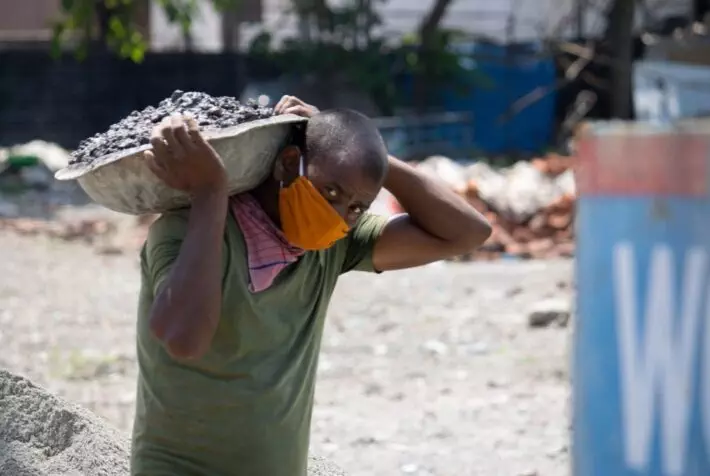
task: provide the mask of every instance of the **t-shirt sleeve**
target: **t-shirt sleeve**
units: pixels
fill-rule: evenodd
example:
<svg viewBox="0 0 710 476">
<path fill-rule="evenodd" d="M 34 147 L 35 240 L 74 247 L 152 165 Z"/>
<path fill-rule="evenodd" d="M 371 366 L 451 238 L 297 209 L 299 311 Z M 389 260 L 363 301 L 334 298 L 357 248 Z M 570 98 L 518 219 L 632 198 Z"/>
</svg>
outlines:
<svg viewBox="0 0 710 476">
<path fill-rule="evenodd" d="M 372 261 L 373 250 L 376 242 L 382 233 L 389 219 L 387 217 L 371 214 L 365 214 L 351 230 L 348 235 L 344 240 L 345 252 L 345 258 L 341 270 L 341 275 L 350 271 L 378 272 L 374 267 Z"/>
<path fill-rule="evenodd" d="M 149 230 L 145 250 L 145 264 L 154 295 L 157 294 L 160 287 L 169 274 L 171 268 L 179 254 L 182 243 L 187 233 L 187 229 L 189 212 L 185 210 L 179 210 L 165 213 L 152 224 Z"/>
</svg>

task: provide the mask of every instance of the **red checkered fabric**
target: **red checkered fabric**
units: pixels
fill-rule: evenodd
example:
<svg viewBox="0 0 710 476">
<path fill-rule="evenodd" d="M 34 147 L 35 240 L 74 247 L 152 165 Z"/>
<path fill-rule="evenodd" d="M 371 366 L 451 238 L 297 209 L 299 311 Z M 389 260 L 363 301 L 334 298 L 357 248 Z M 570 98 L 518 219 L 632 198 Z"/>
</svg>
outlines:
<svg viewBox="0 0 710 476">
<path fill-rule="evenodd" d="M 250 280 L 249 291 L 255 294 L 270 287 L 274 280 L 285 267 L 294 262 L 303 254 L 304 250 L 290 245 L 281 231 L 275 225 L 258 203 L 249 193 L 235 195 L 230 198 L 230 208 L 242 232 L 246 246 Z"/>
</svg>

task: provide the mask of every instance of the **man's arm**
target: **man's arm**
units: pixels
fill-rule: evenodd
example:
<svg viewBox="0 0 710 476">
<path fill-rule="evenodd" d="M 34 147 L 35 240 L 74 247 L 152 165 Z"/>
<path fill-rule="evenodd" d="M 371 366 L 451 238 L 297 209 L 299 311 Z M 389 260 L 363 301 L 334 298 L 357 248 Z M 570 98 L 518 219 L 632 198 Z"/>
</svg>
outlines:
<svg viewBox="0 0 710 476">
<path fill-rule="evenodd" d="M 200 358 L 209 348 L 221 315 L 221 285 L 222 243 L 227 213 L 228 199 L 226 172 L 221 159 L 200 133 L 196 121 L 175 116 L 166 120 L 154 130 L 151 139 L 152 150 L 145 153 L 148 164 L 154 174 L 170 187 L 188 193 L 191 197 L 191 207 L 187 228 L 176 259 L 170 264 L 171 256 L 159 260 L 153 255 L 154 263 L 148 263 L 155 269 L 152 273 L 156 295 L 151 311 L 150 326 L 153 333 L 165 346 L 169 353 L 175 357 L 189 359 Z"/>
<path fill-rule="evenodd" d="M 462 198 L 443 184 L 436 181 L 396 158 L 390 156 L 388 175 L 385 182 L 385 188 L 390 191 L 403 207 L 406 213 L 395 217 L 387 224 L 375 244 L 372 257 L 374 268 L 379 271 L 393 270 L 414 267 L 468 253 L 484 243 L 491 233 L 491 227 L 485 218 Z"/>
<path fill-rule="evenodd" d="M 378 271 L 392 270 L 413 267 L 468 253 L 484 243 L 491 233 L 491 228 L 487 220 L 464 200 L 446 186 L 431 179 L 398 159 L 389 157 L 389 170 L 385 186 L 395 197 L 404 208 L 407 213 L 392 219 L 385 227 L 381 234 L 376 240 L 372 254 L 371 265 Z M 275 107 L 275 113 L 280 114 L 294 113 L 305 117 L 311 117 L 318 113 L 318 109 L 293 96 L 283 96 Z"/>
<path fill-rule="evenodd" d="M 199 358 L 208 350 L 220 319 L 222 296 L 222 246 L 228 202 L 226 190 L 218 190 L 197 196 L 193 199 L 187 226 L 187 230 L 178 255 L 164 279 L 157 283 L 158 291 L 151 310 L 150 323 L 151 330 L 173 357 L 184 359 Z"/>
</svg>

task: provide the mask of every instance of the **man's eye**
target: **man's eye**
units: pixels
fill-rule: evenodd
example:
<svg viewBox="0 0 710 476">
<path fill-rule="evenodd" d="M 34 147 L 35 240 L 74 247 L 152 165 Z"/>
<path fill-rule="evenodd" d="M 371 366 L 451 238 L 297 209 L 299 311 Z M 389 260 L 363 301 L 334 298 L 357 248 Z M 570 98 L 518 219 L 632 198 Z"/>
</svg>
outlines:
<svg viewBox="0 0 710 476">
<path fill-rule="evenodd" d="M 351 208 L 351 212 L 356 215 L 361 215 L 365 211 L 364 207 L 359 206 L 355 206 Z"/>
<path fill-rule="evenodd" d="M 326 189 L 326 194 L 327 198 L 332 199 L 333 199 L 337 198 L 338 194 L 336 190 L 334 189 L 328 188 L 330 189 Z"/>
</svg>

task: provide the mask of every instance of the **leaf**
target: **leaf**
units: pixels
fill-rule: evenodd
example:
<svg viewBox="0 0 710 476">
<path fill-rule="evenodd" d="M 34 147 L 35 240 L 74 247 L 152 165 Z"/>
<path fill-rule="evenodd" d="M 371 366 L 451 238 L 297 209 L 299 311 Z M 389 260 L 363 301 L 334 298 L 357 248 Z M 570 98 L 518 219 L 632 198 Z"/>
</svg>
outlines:
<svg viewBox="0 0 710 476">
<path fill-rule="evenodd" d="M 126 28 L 123 23 L 121 19 L 116 15 L 112 15 L 109 20 L 109 27 L 114 36 L 118 39 L 127 38 Z"/>
<path fill-rule="evenodd" d="M 88 55 L 89 43 L 86 39 L 79 44 L 79 45 L 75 51 L 75 56 L 78 61 L 84 61 L 87 57 Z"/>
<path fill-rule="evenodd" d="M 145 48 L 134 48 L 132 52 L 131 53 L 131 60 L 136 63 L 140 63 L 144 60 L 145 54 Z"/>
<path fill-rule="evenodd" d="M 214 4 L 215 9 L 219 11 L 234 10 L 242 6 L 241 0 L 212 0 L 213 6 Z"/>
</svg>

